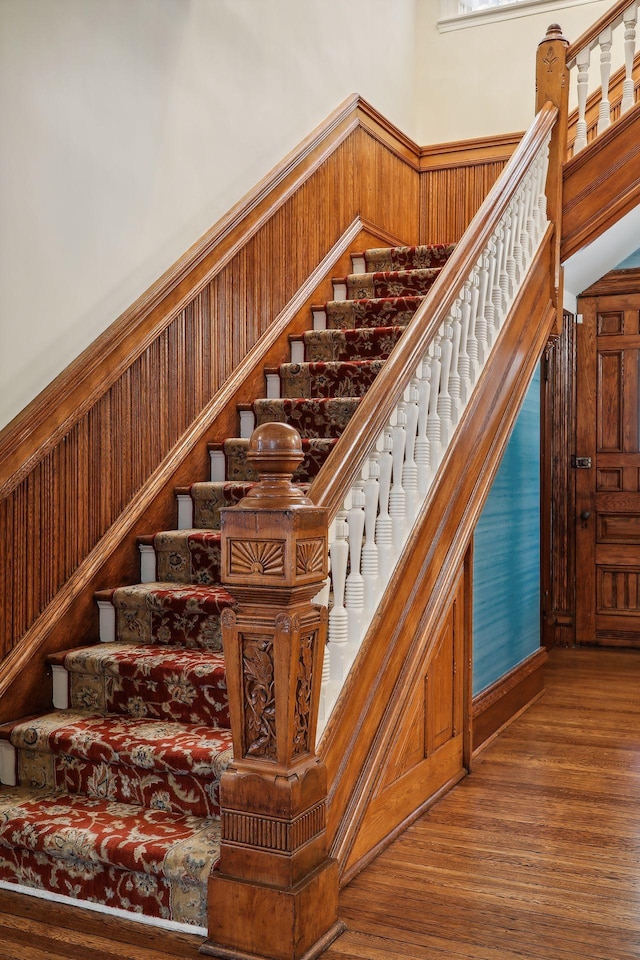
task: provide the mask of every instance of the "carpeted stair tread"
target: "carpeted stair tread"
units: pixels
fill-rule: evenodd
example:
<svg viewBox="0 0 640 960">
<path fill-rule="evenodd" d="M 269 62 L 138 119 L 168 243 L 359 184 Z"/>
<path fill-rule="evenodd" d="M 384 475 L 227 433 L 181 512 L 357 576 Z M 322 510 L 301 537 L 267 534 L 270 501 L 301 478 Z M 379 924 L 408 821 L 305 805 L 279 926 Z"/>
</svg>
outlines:
<svg viewBox="0 0 640 960">
<path fill-rule="evenodd" d="M 346 284 L 348 301 L 370 297 L 378 298 L 383 297 L 400 297 L 422 295 L 426 294 L 439 275 L 441 267 L 424 269 L 384 271 L 374 273 L 352 274 L 337 282 Z"/>
<path fill-rule="evenodd" d="M 282 399 L 260 399 L 253 402 L 253 408 L 256 420 L 256 426 L 269 422 L 285 422 L 296 428 L 302 437 L 309 439 L 314 438 L 338 438 L 355 412 L 360 401 L 360 397 L 332 398 Z"/>
<path fill-rule="evenodd" d="M 173 581 L 166 581 L 130 585 L 110 591 L 102 591 L 96 596 L 100 599 L 108 599 L 116 609 L 116 636 L 119 641 L 143 644 L 162 644 L 221 651 L 221 637 L 219 617 L 224 610 L 234 605 L 234 598 L 219 583 L 185 583 Z"/>
<path fill-rule="evenodd" d="M 404 269 L 420 269 L 436 267 L 441 267 L 449 258 L 455 248 L 455 244 L 433 244 L 379 248 L 373 248 L 365 251 L 363 255 L 367 271 L 375 272 L 390 271 Z"/>
<path fill-rule="evenodd" d="M 198 926 L 206 926 L 207 878 L 219 858 L 220 821 L 145 809 L 136 805 L 32 790 L 0 788 L 0 879 L 139 913 Z"/>
<path fill-rule="evenodd" d="M 304 334 L 305 356 L 308 360 L 321 361 L 351 362 L 375 358 L 387 359 L 405 330 L 403 325 L 396 326 L 355 329 L 310 331 Z"/>
<path fill-rule="evenodd" d="M 191 484 L 189 492 L 193 502 L 193 524 L 194 528 L 215 529 L 220 529 L 220 512 L 222 508 L 234 506 L 250 492 L 255 484 L 249 482 L 241 483 L 204 481 Z"/>
<path fill-rule="evenodd" d="M 184 723 L 229 727 L 229 716 L 224 658 L 221 653 L 204 650 L 115 642 L 74 649 L 56 656 L 56 661 L 62 664 L 69 675 L 69 701 L 71 709 L 104 713 L 115 713 L 154 719 L 175 720 Z"/>
<path fill-rule="evenodd" d="M 376 359 L 372 360 L 345 362 L 311 362 L 282 364 L 278 370 L 281 381 L 281 395 L 285 398 L 322 397 L 359 397 L 365 394 L 384 365 L 384 360 Z"/>
<path fill-rule="evenodd" d="M 142 543 L 146 539 L 153 545 L 156 556 L 156 577 L 158 581 L 204 585 L 219 585 L 221 576 L 220 563 L 220 531 L 193 528 L 188 530 L 174 530 L 158 532 L 149 538 L 139 538 Z"/>
<path fill-rule="evenodd" d="M 336 442 L 336 438 L 302 438 L 302 451 L 305 458 L 293 474 L 294 483 L 311 482 L 317 475 Z M 246 459 L 250 440 L 239 438 L 226 439 L 223 444 L 211 444 L 209 448 L 215 450 L 221 447 L 224 451 L 226 460 L 226 471 L 228 480 L 235 482 L 246 480 L 257 480 L 257 475 Z"/>
<path fill-rule="evenodd" d="M 212 777 L 219 774 L 226 759 L 220 760 L 220 756 L 228 751 L 231 743 L 231 731 L 201 724 L 189 724 L 172 721 L 114 715 L 91 714 L 75 710 L 60 710 L 1 727 L 0 732 L 3 736 L 9 726 L 11 743 L 19 750 L 48 753 L 96 762 L 112 761 L 121 765 L 141 770 Z"/>
<path fill-rule="evenodd" d="M 372 327 L 407 326 L 422 301 L 423 296 L 387 297 L 328 301 L 323 308 L 325 312 L 328 329 L 356 329 Z"/>
<path fill-rule="evenodd" d="M 101 716 L 68 709 L 49 714 L 0 728 L 0 736 L 9 738 L 16 750 L 17 782 L 24 786 L 54 789 L 65 793 L 99 797 L 119 802 L 134 802 L 145 807 L 204 817 L 219 816 L 219 778 L 231 759 L 231 731 L 205 725 L 113 715 Z"/>
</svg>

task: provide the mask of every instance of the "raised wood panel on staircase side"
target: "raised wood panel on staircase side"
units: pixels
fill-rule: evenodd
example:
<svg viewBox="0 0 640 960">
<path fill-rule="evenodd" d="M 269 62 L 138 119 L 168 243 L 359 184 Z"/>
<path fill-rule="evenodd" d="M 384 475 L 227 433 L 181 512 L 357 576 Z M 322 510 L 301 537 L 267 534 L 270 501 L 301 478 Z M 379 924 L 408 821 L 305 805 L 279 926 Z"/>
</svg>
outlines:
<svg viewBox="0 0 640 960">
<path fill-rule="evenodd" d="M 135 366 L 34 470 L 0 506 L 0 518 L 8 559 L 0 611 L 5 660 L 0 675 L 0 718 L 5 721 L 49 706 L 51 698 L 50 680 L 45 677 L 47 654 L 97 639 L 97 609 L 93 597 L 95 590 L 139 581 L 139 556 L 135 538 L 146 533 L 176 526 L 175 488 L 209 476 L 207 442 L 238 434 L 237 405 L 265 393 L 263 370 L 289 358 L 288 335 L 308 329 L 311 304 L 331 298 L 331 277 L 344 275 L 350 271 L 350 250 L 401 242 L 399 237 L 355 219 L 322 265 L 301 288 L 251 356 L 237 366 L 151 478 L 144 479 L 134 453 L 146 442 L 151 443 L 149 426 L 154 427 L 157 456 L 161 456 L 162 444 L 175 442 L 166 418 L 147 408 L 146 398 L 154 396 L 148 377 L 176 361 L 175 335 L 170 327 L 139 363 L 147 378 L 140 384 L 140 373 Z M 111 468 L 113 452 L 127 423 L 136 431 L 130 448 L 131 476 L 141 483 L 135 498 L 128 503 L 121 473 Z M 200 343 L 210 342 L 211 363 L 221 378 L 239 353 L 229 340 L 214 341 L 201 322 L 195 329 Z M 208 312 L 219 316 L 234 309 L 233 277 L 228 275 L 201 295 Z M 191 356 L 187 359 L 196 385 L 206 382 L 196 342 L 188 341 Z M 155 388 L 166 413 L 177 395 L 167 376 Z M 14 634 L 23 638 L 13 649 L 5 642 Z M 121 512 L 115 523 L 108 524 L 114 504 Z M 178 323 L 183 337 L 184 326 L 182 314 Z M 191 317 L 196 316 L 199 305 L 191 308 Z M 21 610 L 25 620 L 14 619 Z"/>
<path fill-rule="evenodd" d="M 464 776 L 464 741 L 465 719 L 463 712 L 465 687 L 469 670 L 468 654 L 470 639 L 465 618 L 465 591 L 469 591 L 470 581 L 464 570 L 460 570 L 454 595 L 447 608 L 433 643 L 429 634 L 422 637 L 423 661 L 393 733 L 391 748 L 378 774 L 378 780 L 346 865 L 345 874 L 361 868 L 377 851 L 379 843 L 389 840 L 389 824 L 407 826 L 442 789 Z"/>
<path fill-rule="evenodd" d="M 342 871 L 351 860 L 351 850 L 388 755 L 393 749 L 393 734 L 405 706 L 401 691 L 415 689 L 426 654 L 421 641 L 428 636 L 434 642 L 454 595 L 460 566 L 531 377 L 555 320 L 549 281 L 552 234 L 550 227 L 529 274 L 529 280 L 519 295 L 473 397 L 460 422 L 457 435 L 409 539 L 380 606 L 372 629 L 368 632 L 320 744 L 319 753 L 326 762 L 330 782 L 328 824 L 332 855 L 340 861 Z M 399 822 L 387 822 L 389 836 L 399 827 Z M 318 502 L 329 493 L 318 492 Z M 361 860 L 366 856 L 360 846 Z"/>
<path fill-rule="evenodd" d="M 610 127 L 564 166 L 563 175 L 563 196 L 561 255 L 562 262 L 597 238 L 640 202 L 640 104 L 636 104 L 614 125 Z"/>
</svg>

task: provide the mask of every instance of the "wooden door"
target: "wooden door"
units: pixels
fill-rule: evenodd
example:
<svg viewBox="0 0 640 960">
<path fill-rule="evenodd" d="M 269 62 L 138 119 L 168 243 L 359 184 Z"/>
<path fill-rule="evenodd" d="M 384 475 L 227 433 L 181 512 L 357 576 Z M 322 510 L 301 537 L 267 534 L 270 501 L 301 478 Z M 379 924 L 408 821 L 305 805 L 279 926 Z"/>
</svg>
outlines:
<svg viewBox="0 0 640 960">
<path fill-rule="evenodd" d="M 614 646 L 640 646 L 640 449 L 639 445 L 640 287 L 636 285 L 634 294 L 621 292 L 584 297 L 579 304 L 584 322 L 578 327 L 577 348 L 577 459 L 576 471 L 576 643 Z"/>
</svg>

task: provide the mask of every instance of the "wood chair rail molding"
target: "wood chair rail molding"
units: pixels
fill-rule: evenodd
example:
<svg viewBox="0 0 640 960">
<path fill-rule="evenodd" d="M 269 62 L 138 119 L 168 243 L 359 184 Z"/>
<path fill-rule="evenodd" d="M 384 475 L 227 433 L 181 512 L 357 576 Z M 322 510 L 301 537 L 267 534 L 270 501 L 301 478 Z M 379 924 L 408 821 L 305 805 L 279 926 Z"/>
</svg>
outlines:
<svg viewBox="0 0 640 960">
<path fill-rule="evenodd" d="M 25 689 L 31 689 L 56 630 L 85 640 L 96 634 L 92 591 L 124 577 L 136 581 L 135 535 L 144 532 L 142 517 L 161 528 L 174 526 L 172 486 L 206 476 L 206 440 L 237 433 L 235 403 L 261 394 L 262 366 L 286 359 L 286 324 L 299 333 L 308 323 L 308 309 L 299 307 L 315 284 L 317 299 L 331 299 L 329 272 L 348 273 L 346 247 L 417 242 L 434 221 L 447 241 L 460 235 L 503 166 L 493 147 L 470 145 L 475 161 L 452 170 L 421 171 L 421 150 L 365 101 L 354 94 L 293 151 L 9 425 L 0 434 L 0 535 L 13 559 L 0 589 L 0 660 L 10 654 L 0 677 L 1 698 L 24 667 L 33 674 Z M 421 178 L 449 176 L 456 201 L 440 215 L 438 196 L 421 186 Z M 300 222 L 313 224 L 302 250 L 291 260 L 291 241 Z M 453 144 L 451 156 L 464 154 L 464 144 Z M 64 629 L 55 620 L 71 612 Z"/>
<path fill-rule="evenodd" d="M 459 426 L 459 432 L 425 504 L 321 740 L 318 751 L 326 763 L 329 776 L 329 831 L 331 855 L 337 858 L 345 877 L 351 877 L 385 838 L 372 831 L 368 850 L 363 823 L 389 754 L 405 703 L 399 692 L 414 684 L 429 655 L 428 645 L 434 641 L 453 592 L 469 542 L 533 372 L 556 319 L 549 288 L 549 266 L 552 255 L 553 229 L 550 225 L 534 263 L 471 402 Z M 411 814 L 391 792 L 386 818 L 388 835 Z M 357 849 L 357 860 L 352 860 L 351 849 Z"/>
</svg>

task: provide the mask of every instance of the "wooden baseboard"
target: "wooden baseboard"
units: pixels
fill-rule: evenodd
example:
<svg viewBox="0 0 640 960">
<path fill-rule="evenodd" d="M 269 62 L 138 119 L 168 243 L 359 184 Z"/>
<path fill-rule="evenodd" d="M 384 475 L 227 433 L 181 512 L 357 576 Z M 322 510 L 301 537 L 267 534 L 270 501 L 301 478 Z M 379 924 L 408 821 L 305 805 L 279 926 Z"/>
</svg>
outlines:
<svg viewBox="0 0 640 960">
<path fill-rule="evenodd" d="M 541 695 L 544 689 L 544 670 L 548 657 L 546 650 L 542 647 L 475 697 L 472 708 L 472 736 L 473 752 L 477 751 L 493 736 L 513 720 L 525 708 Z"/>
</svg>

